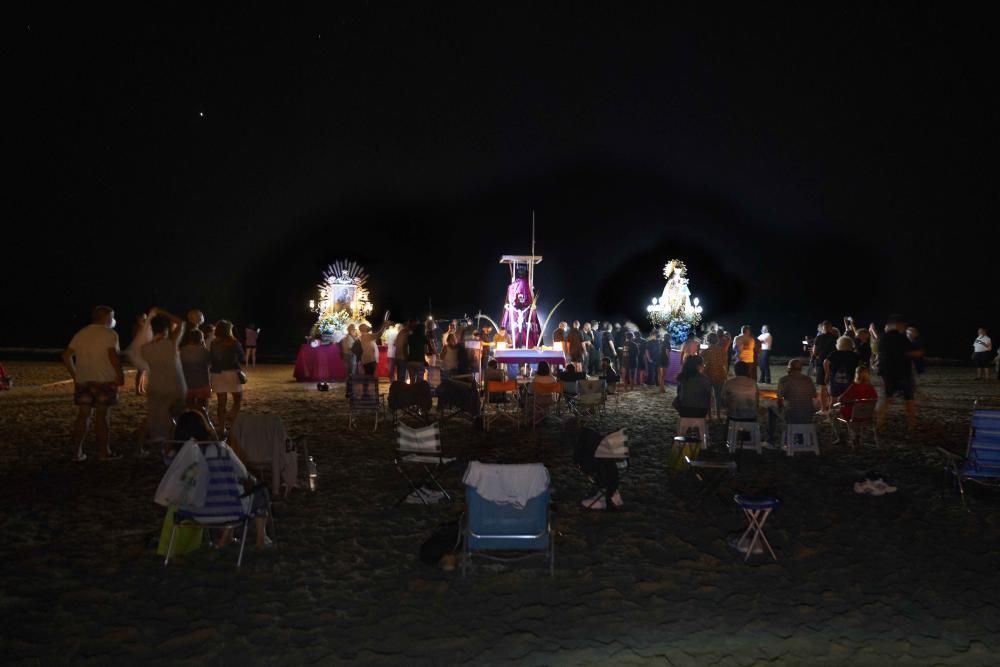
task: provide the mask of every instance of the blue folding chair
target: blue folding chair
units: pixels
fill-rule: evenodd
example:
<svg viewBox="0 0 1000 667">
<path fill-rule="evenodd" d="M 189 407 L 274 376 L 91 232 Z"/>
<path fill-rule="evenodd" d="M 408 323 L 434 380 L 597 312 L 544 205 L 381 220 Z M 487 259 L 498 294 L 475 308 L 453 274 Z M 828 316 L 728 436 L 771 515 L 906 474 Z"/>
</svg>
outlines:
<svg viewBox="0 0 1000 667">
<path fill-rule="evenodd" d="M 555 551 L 550 509 L 550 490 L 547 484 L 544 491 L 526 502 L 523 509 L 511 504 L 502 504 L 488 500 L 482 496 L 471 485 L 466 485 L 466 512 L 463 518 L 464 555 L 461 575 L 465 576 L 474 554 L 497 561 L 513 561 L 535 556 L 544 557 L 548 562 L 550 576 L 554 576 L 554 565 Z M 491 467 L 502 475 L 525 467 L 517 465 L 497 465 Z M 542 464 L 533 464 L 545 471 L 546 479 L 549 474 Z M 523 552 L 510 555 L 496 552 Z"/>
<path fill-rule="evenodd" d="M 989 404 L 983 399 L 977 399 L 974 405 L 966 454 L 961 456 L 943 448 L 937 448 L 946 458 L 946 474 L 956 482 L 964 508 L 968 509 L 964 484 L 967 481 L 990 487 L 1000 487 L 1000 406 L 995 403 Z"/>
</svg>

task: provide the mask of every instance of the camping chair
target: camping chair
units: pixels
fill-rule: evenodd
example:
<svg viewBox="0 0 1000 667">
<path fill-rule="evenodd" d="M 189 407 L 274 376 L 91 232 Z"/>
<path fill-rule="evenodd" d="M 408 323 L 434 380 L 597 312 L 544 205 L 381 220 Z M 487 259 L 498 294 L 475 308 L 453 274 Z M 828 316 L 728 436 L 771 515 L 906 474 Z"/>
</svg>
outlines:
<svg viewBox="0 0 1000 667">
<path fill-rule="evenodd" d="M 374 419 L 373 432 L 377 430 L 380 413 L 384 413 L 385 408 L 383 399 L 379 392 L 379 381 L 377 377 L 362 375 L 354 375 L 348 377 L 346 381 L 346 395 L 348 403 L 348 428 L 353 429 L 358 415 L 364 413 L 372 413 Z"/>
<path fill-rule="evenodd" d="M 396 502 L 396 507 L 413 494 L 425 505 L 429 505 L 427 495 L 422 485 L 430 480 L 444 497 L 450 501 L 451 497 L 443 487 L 435 476 L 434 471 L 442 469 L 454 461 L 454 457 L 444 457 L 442 453 L 439 425 L 435 423 L 424 427 L 415 429 L 401 423 L 397 425 L 398 443 L 394 464 L 398 471 L 408 483 L 411 490 L 404 495 Z M 419 466 L 423 469 L 424 477 L 416 482 L 406 471 L 406 466 Z"/>
<path fill-rule="evenodd" d="M 738 467 L 736 462 L 727 456 L 717 453 L 711 455 L 702 447 L 703 441 L 699 436 L 683 435 L 675 437 L 671 453 L 673 460 L 668 462 L 675 470 L 685 464 L 701 485 L 695 504 L 697 508 L 708 495 L 715 495 L 723 482 L 734 477 L 737 473 Z"/>
<path fill-rule="evenodd" d="M 501 381 L 489 380 L 486 384 L 486 390 L 484 391 L 481 411 L 483 419 L 484 430 L 488 432 L 491 424 L 499 419 L 509 419 L 513 424 L 516 431 L 520 427 L 520 409 L 518 401 L 518 388 L 516 380 Z"/>
<path fill-rule="evenodd" d="M 572 449 L 574 461 L 591 480 L 597 491 L 592 497 L 596 503 L 602 496 L 608 509 L 612 509 L 612 498 L 618 490 L 620 474 L 629 468 L 629 459 L 628 438 L 624 428 L 602 437 L 600 433 L 589 427 L 580 427 L 578 417 L 570 417 L 564 420 L 562 443 L 565 448 Z"/>
<path fill-rule="evenodd" d="M 532 382 L 529 386 L 531 389 L 529 399 L 529 404 L 531 413 L 532 429 L 554 411 L 561 416 L 561 399 L 563 392 L 562 387 L 558 382 L 545 384 Z"/>
<path fill-rule="evenodd" d="M 241 480 L 249 477 L 243 464 L 225 442 L 198 442 L 208 464 L 209 476 L 205 504 L 201 507 L 185 507 L 175 510 L 163 566 L 169 565 L 178 528 L 181 524 L 192 525 L 210 529 L 236 529 L 242 527 L 237 565 L 237 570 L 241 567 L 248 531 L 249 521 L 257 517 L 262 510 L 270 518 L 273 543 L 277 545 L 276 527 L 270 501 L 270 496 L 265 485 L 259 485 L 249 491 L 245 490 Z"/>
<path fill-rule="evenodd" d="M 274 495 L 288 496 L 292 488 L 298 486 L 298 452 L 304 450 L 308 458 L 306 436 L 290 437 L 286 432 L 282 418 L 278 415 L 270 414 L 253 414 L 241 412 L 234 421 L 231 445 L 247 466 L 258 471 L 260 479 L 265 479 L 264 470 L 271 469 L 271 489 Z"/>
<path fill-rule="evenodd" d="M 574 407 L 577 414 L 587 414 L 602 415 L 606 412 L 607 389 L 605 380 L 582 380 L 578 382 L 579 393 L 574 403 Z"/>
<path fill-rule="evenodd" d="M 964 482 L 968 481 L 991 487 L 1000 487 L 1000 405 L 993 403 L 987 403 L 982 399 L 977 399 L 974 405 L 966 453 L 964 457 L 939 447 L 938 451 L 946 456 L 946 473 L 955 480 L 964 506 L 968 511 Z"/>
<path fill-rule="evenodd" d="M 479 392 L 475 384 L 447 378 L 442 380 L 437 392 L 437 401 L 438 421 L 444 422 L 454 417 L 459 416 L 467 418 L 474 422 L 479 419 L 481 409 Z"/>
<path fill-rule="evenodd" d="M 431 422 L 432 393 L 429 384 L 421 379 L 410 384 L 400 381 L 395 381 L 390 384 L 387 403 L 394 425 L 399 425 L 401 414 L 426 424 Z"/>
<path fill-rule="evenodd" d="M 575 405 L 579 394 L 579 381 L 566 381 L 560 380 L 559 383 L 562 388 L 562 396 L 569 410 L 575 413 L 577 409 Z"/>
<path fill-rule="evenodd" d="M 859 400 L 836 403 L 831 408 L 831 415 L 836 414 L 835 421 L 831 422 L 834 438 L 834 444 L 840 443 L 840 438 L 836 426 L 836 421 L 846 425 L 848 438 L 853 449 L 856 444 L 862 444 L 865 430 L 870 430 L 876 447 L 879 445 L 875 419 L 876 399 L 859 399 Z M 844 417 L 840 408 L 845 406 L 852 406 L 850 419 Z"/>
<path fill-rule="evenodd" d="M 462 572 L 464 578 L 474 554 L 495 560 L 512 561 L 538 555 L 547 558 L 550 576 L 554 575 L 555 546 L 550 509 L 549 472 L 542 464 L 503 465 L 471 462 L 464 477 L 467 510 L 462 519 L 462 533 L 464 538 Z M 523 552 L 516 555 L 502 555 L 496 552 Z"/>
</svg>

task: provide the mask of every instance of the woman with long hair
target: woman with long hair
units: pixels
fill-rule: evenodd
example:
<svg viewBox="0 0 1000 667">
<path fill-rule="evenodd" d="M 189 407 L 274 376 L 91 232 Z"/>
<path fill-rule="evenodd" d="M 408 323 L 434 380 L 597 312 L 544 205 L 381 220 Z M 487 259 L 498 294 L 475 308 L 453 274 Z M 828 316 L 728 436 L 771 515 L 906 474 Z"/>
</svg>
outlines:
<svg viewBox="0 0 1000 667">
<path fill-rule="evenodd" d="M 707 417 L 712 401 L 712 384 L 704 372 L 705 368 L 704 360 L 698 355 L 691 355 L 685 361 L 681 371 L 677 378 L 677 397 L 675 406 L 681 418 L 698 418 L 703 419 Z"/>
<path fill-rule="evenodd" d="M 218 400 L 217 417 L 217 428 L 222 432 L 227 431 L 227 416 L 231 418 L 230 422 L 234 421 L 240 410 L 243 395 L 242 368 L 244 352 L 238 340 L 233 336 L 233 324 L 226 320 L 219 320 L 215 326 L 215 335 L 210 351 L 211 388 L 217 395 Z M 228 416 L 226 410 L 229 394 L 233 397 L 232 411 Z"/>
<path fill-rule="evenodd" d="M 187 387 L 186 402 L 187 407 L 207 411 L 211 392 L 210 368 L 211 362 L 209 350 L 205 348 L 203 332 L 195 328 L 186 332 L 181 340 L 179 352 L 182 367 Z"/>
</svg>

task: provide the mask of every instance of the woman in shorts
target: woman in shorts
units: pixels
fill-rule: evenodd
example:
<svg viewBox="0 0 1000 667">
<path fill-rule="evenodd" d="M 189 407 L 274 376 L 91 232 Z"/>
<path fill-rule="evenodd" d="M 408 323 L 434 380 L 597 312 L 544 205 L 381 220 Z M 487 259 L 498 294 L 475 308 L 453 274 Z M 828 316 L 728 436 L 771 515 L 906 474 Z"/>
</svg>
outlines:
<svg viewBox="0 0 1000 667">
<path fill-rule="evenodd" d="M 242 368 L 244 352 L 238 340 L 234 337 L 232 322 L 221 320 L 215 326 L 215 336 L 210 351 L 210 384 L 218 399 L 217 427 L 221 432 L 226 432 L 228 396 L 231 396 L 233 402 L 230 422 L 234 421 L 240 410 L 243 395 Z"/>
</svg>

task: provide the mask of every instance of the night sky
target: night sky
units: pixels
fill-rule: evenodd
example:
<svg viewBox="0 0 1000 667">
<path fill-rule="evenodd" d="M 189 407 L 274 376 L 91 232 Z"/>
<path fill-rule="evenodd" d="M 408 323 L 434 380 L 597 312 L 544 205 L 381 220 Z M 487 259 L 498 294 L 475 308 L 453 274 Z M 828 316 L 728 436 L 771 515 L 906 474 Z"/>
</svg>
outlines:
<svg viewBox="0 0 1000 667">
<path fill-rule="evenodd" d="M 200 5 L 161 5 L 156 14 L 67 15 L 32 8 L 4 51 L 15 74 L 5 106 L 9 193 L 4 223 L 1 346 L 63 347 L 97 302 L 116 306 L 123 346 L 129 341 L 133 315 L 156 304 L 180 312 L 197 305 L 209 317 L 261 325 L 261 353 L 292 354 L 313 321 L 305 306 L 326 264 L 347 256 L 367 267 L 377 317 L 387 306 L 395 317 L 456 316 L 480 309 L 498 315 L 508 274 L 498 255 L 530 252 L 531 210 L 537 217 L 537 252 L 545 257 L 535 277 L 544 310 L 565 297 L 556 319 L 643 317 L 650 298 L 663 290 L 662 265 L 673 256 L 687 260 L 693 289 L 710 316 L 728 326 L 772 324 L 779 353 L 791 353 L 820 320 L 850 314 L 865 322 L 900 311 L 922 328 L 930 355 L 968 358 L 977 325 L 1000 326 L 996 310 L 997 197 L 994 27 L 967 8 L 902 4 L 807 7 L 622 8 L 620 3 L 521 6 L 351 3 L 328 15 L 255 14 Z"/>
</svg>

